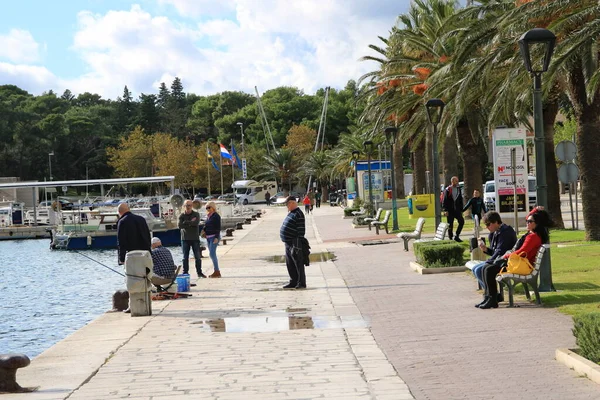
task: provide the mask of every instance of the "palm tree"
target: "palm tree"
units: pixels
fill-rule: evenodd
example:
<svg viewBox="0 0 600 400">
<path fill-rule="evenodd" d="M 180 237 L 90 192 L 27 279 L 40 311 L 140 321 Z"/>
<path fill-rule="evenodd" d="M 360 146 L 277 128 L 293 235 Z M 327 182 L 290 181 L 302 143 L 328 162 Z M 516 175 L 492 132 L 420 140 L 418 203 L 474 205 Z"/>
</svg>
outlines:
<svg viewBox="0 0 600 400">
<path fill-rule="evenodd" d="M 332 155 L 330 150 L 326 150 L 324 151 L 318 151 L 311 154 L 306 158 L 302 166 L 299 168 L 300 176 L 305 178 L 312 176 L 320 185 L 323 198 L 327 198 L 328 194 L 328 183 L 331 181 L 332 171 L 331 165 Z"/>
<path fill-rule="evenodd" d="M 264 164 L 262 165 L 261 172 L 255 174 L 255 179 L 272 179 L 281 182 L 281 187 L 285 192 L 285 184 L 287 183 L 288 190 L 292 191 L 293 178 L 296 172 L 297 168 L 293 154 L 293 150 L 288 148 L 283 148 L 275 151 L 268 155 L 264 156 Z"/>
</svg>

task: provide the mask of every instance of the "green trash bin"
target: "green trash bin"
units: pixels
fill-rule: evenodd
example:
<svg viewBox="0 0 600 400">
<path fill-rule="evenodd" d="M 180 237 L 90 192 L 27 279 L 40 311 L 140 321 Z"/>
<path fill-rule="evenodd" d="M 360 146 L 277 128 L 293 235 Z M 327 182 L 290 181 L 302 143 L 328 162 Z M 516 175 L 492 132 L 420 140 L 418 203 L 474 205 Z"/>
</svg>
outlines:
<svg viewBox="0 0 600 400">
<path fill-rule="evenodd" d="M 417 219 L 421 217 L 434 217 L 435 212 L 434 195 L 432 194 L 425 194 L 423 195 L 417 195 L 407 196 L 409 207 L 408 206 L 409 215 L 409 219 Z"/>
</svg>

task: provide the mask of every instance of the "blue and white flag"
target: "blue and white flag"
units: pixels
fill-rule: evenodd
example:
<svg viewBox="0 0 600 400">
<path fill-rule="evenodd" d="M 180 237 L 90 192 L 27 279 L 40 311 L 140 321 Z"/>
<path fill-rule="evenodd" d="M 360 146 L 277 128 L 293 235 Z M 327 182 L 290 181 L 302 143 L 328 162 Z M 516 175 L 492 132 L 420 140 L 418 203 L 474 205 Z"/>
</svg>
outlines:
<svg viewBox="0 0 600 400">
<path fill-rule="evenodd" d="M 215 161 L 210 151 L 207 146 L 207 152 L 208 158 L 212 163 L 213 167 L 218 171 L 220 172 L 220 170 L 215 162 Z"/>
<path fill-rule="evenodd" d="M 232 149 L 231 153 L 232 153 L 234 164 L 240 169 L 242 169 L 241 162 L 234 147 L 233 142 L 231 145 Z"/>
</svg>

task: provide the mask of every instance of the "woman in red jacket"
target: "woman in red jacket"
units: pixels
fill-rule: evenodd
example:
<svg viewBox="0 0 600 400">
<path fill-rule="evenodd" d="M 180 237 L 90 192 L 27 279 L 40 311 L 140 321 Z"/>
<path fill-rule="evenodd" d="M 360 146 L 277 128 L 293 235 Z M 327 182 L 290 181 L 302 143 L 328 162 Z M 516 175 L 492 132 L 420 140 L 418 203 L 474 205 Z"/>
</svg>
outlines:
<svg viewBox="0 0 600 400">
<path fill-rule="evenodd" d="M 516 245 L 515 253 L 519 254 L 524 252 L 532 265 L 534 265 L 538 250 L 541 246 L 549 241 L 548 227 L 551 226 L 551 221 L 548 213 L 544 209 L 536 208 L 526 218 L 528 232 L 520 238 Z M 485 266 L 483 272 L 483 276 L 485 284 L 485 294 L 488 300 L 479 306 L 480 309 L 498 308 L 497 294 L 498 292 L 495 277 L 506 264 L 510 253 L 508 253 L 494 263 Z"/>
</svg>

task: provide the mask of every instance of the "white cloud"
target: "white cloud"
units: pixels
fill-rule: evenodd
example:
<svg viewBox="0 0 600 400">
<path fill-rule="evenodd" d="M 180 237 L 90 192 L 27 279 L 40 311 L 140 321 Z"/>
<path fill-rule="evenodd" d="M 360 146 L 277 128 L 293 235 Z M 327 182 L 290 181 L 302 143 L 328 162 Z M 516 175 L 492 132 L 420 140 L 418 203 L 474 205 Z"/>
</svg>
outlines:
<svg viewBox="0 0 600 400">
<path fill-rule="evenodd" d="M 55 77 L 53 88 L 58 91 L 68 88 L 77 93 L 86 91 L 100 93 L 103 97 L 114 98 L 121 95 L 125 84 L 134 93 L 157 93 L 160 81 L 170 85 L 175 75 L 182 79 L 185 91 L 204 95 L 229 90 L 240 90 L 253 93 L 255 84 L 263 92 L 278 86 L 295 86 L 310 94 L 324 86 L 343 87 L 349 79 L 356 79 L 376 66 L 357 60 L 362 56 L 369 54 L 368 43 L 379 44 L 378 35 L 386 36 L 394 23 L 397 15 L 404 11 L 409 2 L 399 6 L 397 0 L 376 0 L 368 7 L 360 0 L 313 0 L 291 1 L 267 0 L 228 0 L 220 3 L 219 8 L 208 8 L 216 2 L 209 0 L 153 0 L 174 6 L 186 18 L 178 20 L 152 14 L 137 4 L 127 10 L 97 14 L 85 11 L 78 13 L 78 27 L 71 50 L 77 53 L 86 64 L 86 73 L 78 77 L 66 80 Z"/>
<path fill-rule="evenodd" d="M 39 44 L 34 39 L 29 31 L 17 29 L 11 29 L 7 35 L 0 35 L 0 58 L 4 58 L 13 63 L 27 63 L 39 61 Z"/>
<path fill-rule="evenodd" d="M 0 82 L 5 83 L 12 84 L 24 89 L 38 94 L 54 88 L 58 78 L 45 67 L 20 64 L 15 65 L 15 64 L 0 62 Z"/>
</svg>

